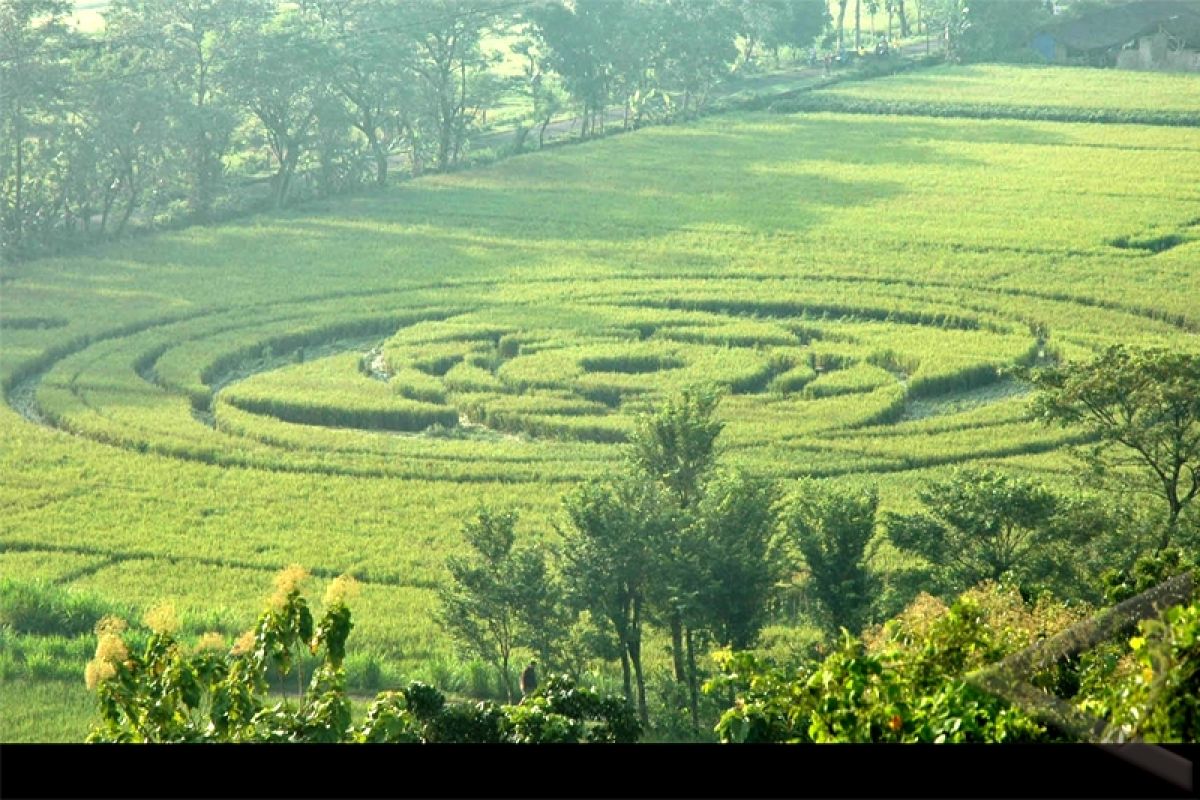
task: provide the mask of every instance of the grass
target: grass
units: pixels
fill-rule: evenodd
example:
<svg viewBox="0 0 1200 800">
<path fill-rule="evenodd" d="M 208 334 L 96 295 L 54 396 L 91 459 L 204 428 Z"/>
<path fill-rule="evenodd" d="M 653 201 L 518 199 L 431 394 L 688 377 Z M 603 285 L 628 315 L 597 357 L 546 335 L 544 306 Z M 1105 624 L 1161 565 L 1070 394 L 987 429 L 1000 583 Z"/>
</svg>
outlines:
<svg viewBox="0 0 1200 800">
<path fill-rule="evenodd" d="M 1185 112 L 1195 114 L 1200 108 L 1200 81 L 1188 74 L 1154 73 L 1123 70 L 1108 70 L 1103 73 L 1102 90 L 1096 89 L 1100 80 L 1095 69 L 1030 65 L 975 64 L 962 66 L 949 65 L 887 77 L 868 82 L 846 83 L 821 91 L 825 95 L 859 99 L 1020 106 Z"/>
<path fill-rule="evenodd" d="M 278 568 L 297 561 L 315 570 L 314 589 L 343 571 L 364 581 L 350 648 L 373 654 L 354 667 L 363 675 L 416 675 L 429 663 L 451 664 L 452 648 L 431 618 L 446 555 L 461 551 L 460 527 L 482 502 L 518 507 L 521 538 L 550 536 L 564 490 L 617 464 L 631 421 L 667 392 L 700 380 L 724 386 L 722 447 L 729 462 L 785 482 L 803 475 L 879 485 L 886 507 L 903 508 L 920 482 L 963 462 L 1019 470 L 1070 486 L 1064 449 L 1073 434 L 1033 423 L 1021 392 L 997 372 L 1034 358 L 1033 323 L 1049 328 L 1049 351 L 1077 359 L 1116 341 L 1196 349 L 1200 327 L 1200 131 L 1185 128 L 860 115 L 759 113 L 717 117 L 512 159 L 485 169 L 417 180 L 386 192 L 227 225 L 166 233 L 3 269 L 0 376 L 9 403 L 0 408 L 0 572 L 48 581 L 137 612 L 165 597 L 194 619 L 235 632 L 252 621 Z M 2 685 L 21 701 L 78 709 L 76 693 L 18 676 Z M 2 737 L 61 736 L 66 729 L 48 707 L 21 721 L 5 710 Z M 428 411 L 416 430 L 379 430 L 364 409 Z M 1067 82 L 1105 95 L 1115 73 L 1067 71 Z M 1010 72 L 984 70 L 996 92 L 1012 92 Z M 1137 76 L 1170 94 L 1177 78 Z M 1117 245 L 1164 240 L 1176 240 L 1169 250 Z"/>
</svg>

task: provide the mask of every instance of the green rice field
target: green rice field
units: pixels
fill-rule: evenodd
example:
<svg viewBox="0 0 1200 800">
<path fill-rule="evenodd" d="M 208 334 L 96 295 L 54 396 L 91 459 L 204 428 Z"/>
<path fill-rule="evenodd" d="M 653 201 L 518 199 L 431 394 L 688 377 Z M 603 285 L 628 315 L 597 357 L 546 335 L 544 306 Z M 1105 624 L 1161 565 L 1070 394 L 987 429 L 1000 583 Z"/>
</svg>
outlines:
<svg viewBox="0 0 1200 800">
<path fill-rule="evenodd" d="M 70 256 L 8 266 L 0 275 L 0 577 L 39 580 L 137 613 L 162 599 L 173 599 L 192 635 L 214 626 L 233 636 L 254 618 L 277 570 L 294 562 L 313 570 L 315 597 L 335 575 L 350 571 L 364 583 L 349 647 L 407 674 L 453 657 L 432 617 L 447 555 L 462 551 L 461 526 L 483 502 L 519 508 L 521 537 L 552 539 L 564 491 L 617 465 L 634 418 L 675 389 L 711 382 L 723 389 L 721 449 L 727 462 L 784 484 L 806 476 L 879 485 L 887 508 L 907 507 L 919 482 L 958 464 L 998 466 L 1074 486 L 1066 449 L 1079 435 L 1032 421 L 1016 368 L 1054 358 L 1081 359 L 1114 342 L 1200 350 L 1200 127 L 858 114 L 759 112 L 716 116 L 507 159 L 487 168 L 414 180 L 381 192 L 227 224 L 146 236 Z M 983 66 L 935 69 L 836 89 L 851 97 L 1153 109 L 1200 114 L 1200 77 Z M 78 687 L 58 677 L 36 680 L 25 656 L 0 657 L 0 740 L 77 737 L 86 646 L 63 645 L 57 659 L 78 658 Z M 46 721 L 15 715 L 14 696 L 41 704 Z M 878 569 L 895 568 L 885 547 Z"/>
</svg>

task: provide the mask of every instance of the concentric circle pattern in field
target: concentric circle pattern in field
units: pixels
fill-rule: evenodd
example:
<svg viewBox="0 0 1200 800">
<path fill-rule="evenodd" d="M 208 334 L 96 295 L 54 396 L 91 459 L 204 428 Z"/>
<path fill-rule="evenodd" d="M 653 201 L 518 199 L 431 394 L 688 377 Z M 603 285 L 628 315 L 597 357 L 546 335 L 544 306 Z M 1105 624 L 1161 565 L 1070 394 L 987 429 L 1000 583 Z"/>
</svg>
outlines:
<svg viewBox="0 0 1200 800">
<path fill-rule="evenodd" d="M 724 391 L 725 447 L 731 459 L 759 474 L 790 476 L 889 471 L 1050 449 L 1068 437 L 1029 420 L 1020 383 L 1006 373 L 1041 356 L 1026 312 L 1072 303 L 1029 296 L 1024 312 L 1011 293 L 975 293 L 969 306 L 954 287 L 857 280 L 709 279 L 651 278 L 524 284 L 522 302 L 512 302 L 486 280 L 400 293 L 366 292 L 182 316 L 103 335 L 54 361 L 27 382 L 31 412 L 62 430 L 128 449 L 211 463 L 291 471 L 464 480 L 562 480 L 591 474 L 614 460 L 636 417 L 668 393 L 691 386 L 714 385 Z M 1127 312 L 1090 309 L 1092 314 L 1131 315 Z M 1139 317 L 1136 325 L 1167 325 Z"/>
</svg>

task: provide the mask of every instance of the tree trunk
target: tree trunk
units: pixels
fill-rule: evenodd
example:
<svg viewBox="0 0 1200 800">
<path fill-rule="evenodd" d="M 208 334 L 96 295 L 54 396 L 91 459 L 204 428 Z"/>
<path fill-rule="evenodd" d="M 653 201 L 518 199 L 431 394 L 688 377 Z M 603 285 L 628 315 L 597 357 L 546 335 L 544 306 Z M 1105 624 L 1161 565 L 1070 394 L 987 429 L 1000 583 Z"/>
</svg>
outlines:
<svg viewBox="0 0 1200 800">
<path fill-rule="evenodd" d="M 643 726 L 649 726 L 644 676 L 642 667 L 641 654 L 640 600 L 634 599 L 632 603 L 632 616 L 628 646 L 637 684 L 638 694 L 638 711 Z"/>
<path fill-rule="evenodd" d="M 686 633 L 688 672 L 689 700 L 693 730 L 699 732 L 698 696 L 698 684 L 693 632 L 690 627 Z"/>
<path fill-rule="evenodd" d="M 900 38 L 907 38 L 910 34 L 910 30 L 906 15 L 905 0 L 898 0 L 897 6 L 897 10 L 900 28 Z"/>
<path fill-rule="evenodd" d="M 507 700 L 510 705 L 514 702 L 514 695 L 509 668 L 510 654 L 507 649 L 503 649 L 501 660 L 501 677 Z"/>
<path fill-rule="evenodd" d="M 623 644 L 620 650 L 623 680 L 623 689 L 627 705 L 632 709 L 634 706 L 630 661 L 628 653 L 628 648 Z"/>
<path fill-rule="evenodd" d="M 376 182 L 378 186 L 383 187 L 387 185 L 388 169 L 388 160 L 386 151 L 377 142 L 373 146 L 375 153 L 376 168 L 377 172 L 376 177 Z"/>
<path fill-rule="evenodd" d="M 644 678 L 640 655 L 640 642 L 630 642 L 631 658 L 636 678 L 638 699 L 638 713 L 643 726 L 649 725 Z"/>
<path fill-rule="evenodd" d="M 1167 523 L 1155 554 L 1160 553 L 1169 547 L 1173 536 L 1177 528 L 1178 520 L 1182 510 L 1182 504 L 1175 498 L 1169 498 L 1170 509 Z"/>
<path fill-rule="evenodd" d="M 839 6 L 837 24 L 837 43 L 839 52 L 843 49 L 844 41 L 844 20 L 849 0 L 839 0 Z"/>
<path fill-rule="evenodd" d="M 17 249 L 21 246 L 24 223 L 23 198 L 23 164 L 24 138 L 22 120 L 23 112 L 19 92 L 15 104 L 14 127 L 15 149 L 15 176 L 14 207 L 14 244 Z"/>
<path fill-rule="evenodd" d="M 861 0 L 855 0 L 855 52 L 857 53 L 861 48 Z"/>
<path fill-rule="evenodd" d="M 115 203 L 116 192 L 113 186 L 118 179 L 114 178 L 109 183 L 108 189 L 106 187 L 101 213 L 101 218 L 99 232 L 102 236 L 107 230 L 107 225 L 113 204 Z"/>
<path fill-rule="evenodd" d="M 131 163 L 127 165 L 126 176 L 129 189 L 129 195 L 127 204 L 117 229 L 116 236 L 119 237 L 125 232 L 127 225 L 138 202 L 140 195 L 140 187 L 136 177 L 137 171 L 133 164 Z"/>
<path fill-rule="evenodd" d="M 683 684 L 687 681 L 684 664 L 684 642 L 683 625 L 680 615 L 678 611 L 671 614 L 670 623 L 672 641 L 672 653 L 675 679 L 679 684 Z"/>
</svg>

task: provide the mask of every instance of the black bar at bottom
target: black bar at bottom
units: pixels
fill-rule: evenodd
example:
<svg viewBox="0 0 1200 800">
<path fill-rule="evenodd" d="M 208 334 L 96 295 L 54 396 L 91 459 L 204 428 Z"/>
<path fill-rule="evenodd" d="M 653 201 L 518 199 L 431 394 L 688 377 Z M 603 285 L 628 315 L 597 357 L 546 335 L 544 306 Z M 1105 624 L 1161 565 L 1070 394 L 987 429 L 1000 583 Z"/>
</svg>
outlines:
<svg viewBox="0 0 1200 800">
<path fill-rule="evenodd" d="M 1193 796 L 1161 770 L 1165 754 L 1176 768 L 1194 761 L 1198 749 L 1193 745 L 1143 749 L 1126 745 L 941 745 L 810 745 L 744 746 L 643 744 L 631 746 L 299 745 L 160 745 L 0 745 L 0 798 L 194 798 L 579 797 L 795 798 L 920 797 L 1168 798 Z"/>
</svg>

